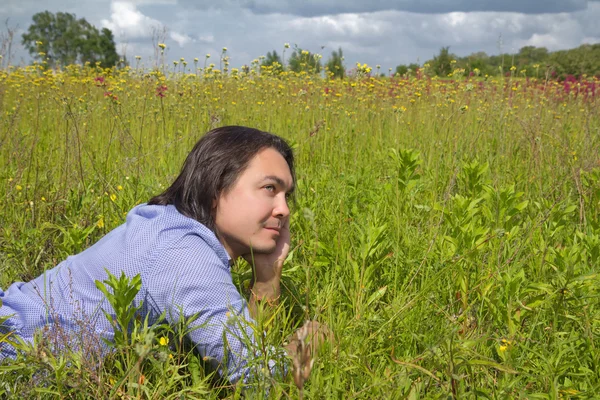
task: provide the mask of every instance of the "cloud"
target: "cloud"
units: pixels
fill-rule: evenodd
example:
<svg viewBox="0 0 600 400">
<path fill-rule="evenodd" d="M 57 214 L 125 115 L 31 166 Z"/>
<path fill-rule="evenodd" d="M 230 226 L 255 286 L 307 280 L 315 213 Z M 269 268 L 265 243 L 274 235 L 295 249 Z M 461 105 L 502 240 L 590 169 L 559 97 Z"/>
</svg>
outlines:
<svg viewBox="0 0 600 400">
<path fill-rule="evenodd" d="M 245 9 L 257 14 L 283 13 L 293 15 L 309 17 L 350 13 L 366 13 L 382 11 L 400 11 L 429 14 L 440 14 L 452 12 L 513 12 L 529 14 L 572 12 L 586 9 L 591 0 L 568 0 L 550 1 L 528 0 L 456 0 L 452 1 L 444 0 L 373 0 L 369 1 L 359 0 L 309 0 L 305 1 L 289 0 L 223 0 L 217 3 L 207 0 L 180 0 L 179 4 L 192 8 L 205 9 L 231 9 L 238 8 Z"/>
<path fill-rule="evenodd" d="M 164 23 L 143 13 L 138 9 L 138 5 L 163 5 L 176 4 L 176 0 L 131 0 L 127 1 L 119 0 L 113 0 L 111 3 L 111 12 L 110 19 L 105 19 L 101 20 L 101 25 L 113 31 L 117 39 L 122 43 L 148 38 L 163 40 L 168 37 L 176 43 L 181 48 L 198 40 L 202 42 L 211 42 L 215 38 L 209 35 L 199 37 L 197 40 L 188 34 L 173 30 L 169 30 Z"/>
<path fill-rule="evenodd" d="M 311 35 L 316 35 L 325 37 L 332 36 L 344 36 L 353 37 L 371 35 L 379 36 L 389 32 L 392 27 L 387 20 L 378 20 L 370 15 L 354 14 L 340 14 L 342 15 L 321 16 L 309 18 L 298 18 L 291 21 L 290 26 L 291 30 L 298 32 L 310 32 Z"/>
<path fill-rule="evenodd" d="M 449 46 L 452 53 L 462 56 L 479 51 L 495 54 L 502 52 L 514 53 L 526 45 L 544 46 L 551 50 L 571 48 L 586 43 L 600 43 L 600 2 L 588 0 L 543 1 L 539 0 L 456 0 L 451 2 L 446 0 L 389 0 L 357 1 L 307 0 L 293 3 L 289 0 L 223 0 L 219 2 L 200 0 L 49 0 L 42 5 L 36 0 L 0 0 L 0 22 L 9 17 L 12 25 L 18 24 L 21 32 L 30 24 L 32 15 L 42 10 L 72 12 L 96 25 L 111 28 L 120 47 L 125 48 L 129 59 L 136 55 L 151 59 L 156 57 L 156 46 L 152 44 L 153 33 L 163 33 L 159 39 L 167 44 L 165 58 L 172 59 L 202 57 L 207 53 L 220 54 L 222 47 L 227 47 L 232 66 L 240 66 L 273 49 L 282 54 L 286 42 L 323 55 L 326 60 L 332 50 L 342 47 L 347 65 L 350 69 L 357 62 L 382 65 L 386 69 L 402 63 L 423 62 L 437 54 L 442 46 Z M 15 59 L 26 59 L 24 50 Z M 19 13 L 8 12 L 19 9 Z"/>
<path fill-rule="evenodd" d="M 176 32 L 171 32 L 170 34 L 170 38 L 176 42 L 180 47 L 183 47 L 188 43 L 192 42 L 193 40 L 190 36 Z"/>
<path fill-rule="evenodd" d="M 215 41 L 215 39 L 213 35 L 211 34 L 207 34 L 209 35 L 202 35 L 198 37 L 198 41 L 204 43 L 214 43 Z"/>
<path fill-rule="evenodd" d="M 108 28 L 121 39 L 132 39 L 150 36 L 154 30 L 162 28 L 163 24 L 159 21 L 144 15 L 137 9 L 136 5 L 130 2 L 120 1 L 113 1 L 111 4 L 111 14 L 109 20 L 103 19 L 101 22 L 102 26 Z"/>
</svg>

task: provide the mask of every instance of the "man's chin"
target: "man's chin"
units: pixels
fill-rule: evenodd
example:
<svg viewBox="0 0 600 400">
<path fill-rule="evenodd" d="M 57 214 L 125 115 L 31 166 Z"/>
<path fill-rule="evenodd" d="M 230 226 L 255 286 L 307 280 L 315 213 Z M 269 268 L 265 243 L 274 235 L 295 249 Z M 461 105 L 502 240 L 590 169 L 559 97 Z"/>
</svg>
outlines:
<svg viewBox="0 0 600 400">
<path fill-rule="evenodd" d="M 277 244 L 275 243 L 264 243 L 260 244 L 258 243 L 254 243 L 250 249 L 249 252 L 252 254 L 270 254 L 274 252 L 276 248 Z"/>
<path fill-rule="evenodd" d="M 276 248 L 276 245 L 272 245 L 274 246 L 256 246 L 251 249 L 251 252 L 254 254 L 270 254 L 274 252 Z"/>
</svg>

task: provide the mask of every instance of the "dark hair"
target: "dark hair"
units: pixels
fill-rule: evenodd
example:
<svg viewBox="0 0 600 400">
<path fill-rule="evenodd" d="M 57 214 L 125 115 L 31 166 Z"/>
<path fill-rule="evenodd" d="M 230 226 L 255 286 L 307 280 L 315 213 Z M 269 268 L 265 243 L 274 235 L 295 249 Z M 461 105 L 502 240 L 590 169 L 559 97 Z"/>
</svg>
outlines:
<svg viewBox="0 0 600 400">
<path fill-rule="evenodd" d="M 272 148 L 279 152 L 286 161 L 295 183 L 294 159 L 292 149 L 285 140 L 273 134 L 255 129 L 241 126 L 225 126 L 210 131 L 203 136 L 196 144 L 185 160 L 181 172 L 171 186 L 162 193 L 152 198 L 148 203 L 152 205 L 164 205 L 173 204 L 179 212 L 202 223 L 214 232 L 215 226 L 213 211 L 213 202 L 234 185 L 241 173 L 245 170 L 252 158 L 262 150 L 268 148 Z"/>
</svg>

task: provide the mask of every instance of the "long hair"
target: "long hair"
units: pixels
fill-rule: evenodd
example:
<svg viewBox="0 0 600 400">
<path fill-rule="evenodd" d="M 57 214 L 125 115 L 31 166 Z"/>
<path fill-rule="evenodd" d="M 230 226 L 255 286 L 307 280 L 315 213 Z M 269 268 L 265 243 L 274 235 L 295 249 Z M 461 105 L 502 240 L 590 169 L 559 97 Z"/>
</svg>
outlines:
<svg viewBox="0 0 600 400">
<path fill-rule="evenodd" d="M 295 181 L 294 159 L 292 150 L 285 140 L 273 134 L 255 129 L 241 126 L 225 126 L 210 131 L 203 136 L 196 144 L 185 160 L 181 172 L 171 186 L 162 193 L 152 198 L 148 203 L 152 205 L 166 205 L 173 204 L 180 213 L 201 222 L 215 233 L 215 224 L 213 208 L 214 201 L 218 201 L 219 197 L 233 187 L 240 175 L 246 168 L 254 156 L 264 149 L 272 148 L 279 152 L 286 161 L 293 179 Z"/>
</svg>

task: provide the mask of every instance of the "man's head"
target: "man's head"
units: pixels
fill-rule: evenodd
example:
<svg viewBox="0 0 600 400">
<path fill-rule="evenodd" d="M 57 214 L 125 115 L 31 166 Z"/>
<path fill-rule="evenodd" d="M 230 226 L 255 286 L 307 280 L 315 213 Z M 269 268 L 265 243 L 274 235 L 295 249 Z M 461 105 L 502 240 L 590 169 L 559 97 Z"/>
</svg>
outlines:
<svg viewBox="0 0 600 400">
<path fill-rule="evenodd" d="M 253 244 L 257 252 L 269 250 L 269 229 L 281 224 L 287 217 L 289 210 L 281 204 L 281 198 L 286 198 L 293 190 L 295 179 L 293 153 L 288 144 L 280 137 L 256 129 L 238 126 L 228 126 L 215 129 L 205 134 L 196 144 L 184 162 L 181 173 L 166 191 L 150 200 L 149 204 L 167 205 L 173 203 L 179 212 L 202 223 L 215 232 L 223 242 L 224 236 L 236 243 L 239 248 L 233 249 L 234 255 L 240 255 L 251 231 L 257 227 L 252 224 L 263 225 L 264 230 Z"/>
</svg>

